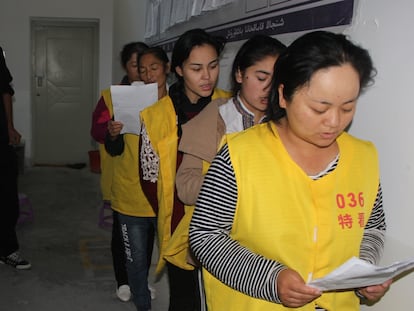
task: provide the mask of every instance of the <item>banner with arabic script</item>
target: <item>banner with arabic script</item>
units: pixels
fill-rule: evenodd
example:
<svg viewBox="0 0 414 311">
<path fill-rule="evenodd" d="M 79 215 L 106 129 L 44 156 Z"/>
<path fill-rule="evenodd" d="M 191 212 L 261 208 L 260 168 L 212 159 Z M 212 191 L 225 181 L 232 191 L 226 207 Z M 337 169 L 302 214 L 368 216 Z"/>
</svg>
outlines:
<svg viewBox="0 0 414 311">
<path fill-rule="evenodd" d="M 298 4 L 288 7 L 280 8 L 260 16 L 251 17 L 238 21 L 238 23 L 229 25 L 224 24 L 219 27 L 211 27 L 208 31 L 220 36 L 226 38 L 227 42 L 241 40 L 250 38 L 254 34 L 276 35 L 278 34 L 296 32 L 350 24 L 352 20 L 354 0 L 333 1 L 315 1 Z M 288 5 L 291 1 L 284 1 L 283 5 Z"/>
<path fill-rule="evenodd" d="M 225 38 L 227 42 L 236 41 L 247 39 L 256 34 L 274 35 L 337 26 L 349 25 L 352 21 L 354 6 L 354 0 L 240 0 L 235 3 L 223 9 L 221 13 L 214 22 L 214 25 L 210 25 L 214 19 L 212 15 L 208 21 L 201 17 L 186 25 L 182 25 L 172 32 L 168 37 L 166 32 L 163 38 L 160 38 L 152 43 L 163 47 L 167 52 L 171 51 L 173 46 L 179 35 L 187 29 L 200 27 L 211 33 Z M 226 20 L 226 10 L 233 11 L 240 10 L 236 18 Z"/>
</svg>

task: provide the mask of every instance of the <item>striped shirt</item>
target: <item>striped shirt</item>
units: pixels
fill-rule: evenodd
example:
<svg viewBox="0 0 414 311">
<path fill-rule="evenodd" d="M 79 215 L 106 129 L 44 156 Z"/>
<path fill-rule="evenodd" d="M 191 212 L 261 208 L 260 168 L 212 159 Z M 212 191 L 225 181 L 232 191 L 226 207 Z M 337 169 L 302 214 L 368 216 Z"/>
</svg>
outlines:
<svg viewBox="0 0 414 311">
<path fill-rule="evenodd" d="M 279 272 L 286 268 L 283 264 L 254 253 L 241 245 L 230 237 L 237 201 L 237 185 L 227 145 L 225 145 L 217 155 L 210 167 L 200 191 L 190 227 L 190 243 L 193 251 L 204 267 L 224 283 L 235 289 L 253 297 L 277 303 L 281 303 L 277 293 L 276 285 Z M 382 191 L 380 183 L 372 212 L 364 230 L 363 238 L 360 249 L 360 258 L 374 264 L 378 263 L 383 251 L 386 225 L 382 201 Z M 311 177 L 316 180 L 332 172 L 337 167 L 339 156 L 321 174 Z"/>
</svg>

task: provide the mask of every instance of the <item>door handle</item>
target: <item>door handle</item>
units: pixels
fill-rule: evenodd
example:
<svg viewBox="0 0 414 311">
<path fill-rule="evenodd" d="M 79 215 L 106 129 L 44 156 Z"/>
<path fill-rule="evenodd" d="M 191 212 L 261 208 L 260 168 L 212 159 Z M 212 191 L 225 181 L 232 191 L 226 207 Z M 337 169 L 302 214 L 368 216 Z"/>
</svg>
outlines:
<svg viewBox="0 0 414 311">
<path fill-rule="evenodd" d="M 36 81 L 37 87 L 43 87 L 43 76 L 36 76 Z"/>
</svg>

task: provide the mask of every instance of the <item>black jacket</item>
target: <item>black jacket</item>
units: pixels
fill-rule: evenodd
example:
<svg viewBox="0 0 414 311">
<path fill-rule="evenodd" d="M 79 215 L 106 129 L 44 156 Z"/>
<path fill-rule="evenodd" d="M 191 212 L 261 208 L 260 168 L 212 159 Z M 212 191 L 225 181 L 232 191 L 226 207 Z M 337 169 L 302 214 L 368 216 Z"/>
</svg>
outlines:
<svg viewBox="0 0 414 311">
<path fill-rule="evenodd" d="M 8 133 L 7 122 L 3 100 L 3 94 L 7 94 L 14 95 L 14 91 L 11 85 L 12 77 L 8 68 L 6 64 L 2 48 L 0 46 L 0 146 L 8 145 L 9 141 Z"/>
</svg>

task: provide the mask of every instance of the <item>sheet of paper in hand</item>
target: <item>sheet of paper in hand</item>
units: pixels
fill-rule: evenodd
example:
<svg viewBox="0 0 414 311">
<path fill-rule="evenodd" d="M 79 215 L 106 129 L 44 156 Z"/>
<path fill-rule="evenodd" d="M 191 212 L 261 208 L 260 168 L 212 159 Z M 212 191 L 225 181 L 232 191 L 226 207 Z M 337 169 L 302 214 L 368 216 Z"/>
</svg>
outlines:
<svg viewBox="0 0 414 311">
<path fill-rule="evenodd" d="M 356 257 L 352 257 L 342 265 L 324 277 L 310 281 L 307 285 L 315 287 L 323 291 L 327 291 L 351 289 L 381 284 L 386 281 L 406 271 L 414 268 L 414 258 L 409 260 L 394 263 L 390 265 L 383 267 L 376 266 L 366 262 Z"/>
<path fill-rule="evenodd" d="M 158 100 L 158 92 L 157 83 L 150 83 L 152 84 L 124 85 L 112 85 L 110 89 L 113 107 L 115 121 L 119 121 L 123 123 L 123 127 L 120 134 L 127 133 L 139 135 L 141 127 L 139 113 L 145 108 Z"/>
</svg>

